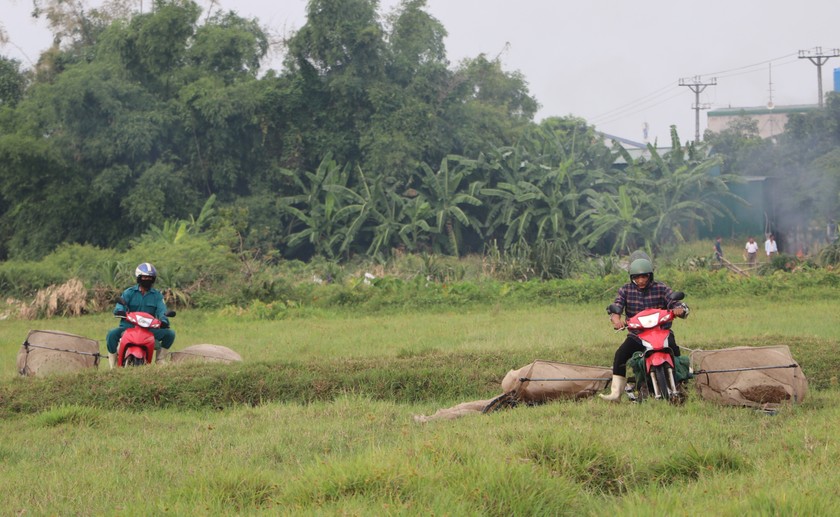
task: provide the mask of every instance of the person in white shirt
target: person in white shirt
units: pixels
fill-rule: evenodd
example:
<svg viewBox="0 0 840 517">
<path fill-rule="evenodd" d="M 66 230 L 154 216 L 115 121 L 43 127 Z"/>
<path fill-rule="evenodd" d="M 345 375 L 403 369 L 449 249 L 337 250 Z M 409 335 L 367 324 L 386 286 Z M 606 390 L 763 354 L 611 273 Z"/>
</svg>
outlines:
<svg viewBox="0 0 840 517">
<path fill-rule="evenodd" d="M 756 258 L 758 246 L 753 237 L 749 237 L 749 239 L 745 246 L 745 249 L 747 257 L 747 262 L 749 267 L 755 267 L 756 263 Z"/>
<path fill-rule="evenodd" d="M 773 234 L 770 234 L 764 244 L 765 251 L 767 256 L 768 262 L 771 261 L 774 254 L 778 254 L 778 248 Z"/>
</svg>

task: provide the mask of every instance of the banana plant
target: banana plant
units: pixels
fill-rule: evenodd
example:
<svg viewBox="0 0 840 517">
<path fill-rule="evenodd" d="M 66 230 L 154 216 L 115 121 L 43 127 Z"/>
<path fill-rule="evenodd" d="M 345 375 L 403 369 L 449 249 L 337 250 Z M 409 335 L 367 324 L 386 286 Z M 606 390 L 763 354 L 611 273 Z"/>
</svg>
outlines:
<svg viewBox="0 0 840 517">
<path fill-rule="evenodd" d="M 481 181 L 470 181 L 470 177 L 475 167 L 475 161 L 455 156 L 448 156 L 443 158 L 437 172 L 425 163 L 421 163 L 421 188 L 428 202 L 434 216 L 434 226 L 436 233 L 446 237 L 446 246 L 452 255 L 459 256 L 463 231 L 471 229 L 480 234 L 481 225 L 477 217 L 470 211 L 470 207 L 476 207 L 483 204 L 478 195 L 482 185 Z M 450 168 L 450 160 L 456 163 Z"/>
<path fill-rule="evenodd" d="M 289 248 L 293 249 L 307 243 L 311 245 L 315 254 L 330 258 L 337 258 L 346 239 L 347 229 L 347 211 L 342 211 L 341 187 L 346 187 L 349 180 L 348 168 L 339 166 L 328 154 L 321 162 L 316 170 L 298 175 L 290 171 L 283 171 L 286 175 L 291 177 L 300 193 L 279 198 L 279 209 L 292 217 L 285 243 Z"/>
<path fill-rule="evenodd" d="M 652 227 L 656 219 L 645 216 L 647 197 L 644 192 L 622 184 L 615 195 L 608 192 L 590 192 L 589 199 L 590 208 L 583 211 L 576 219 L 579 226 L 572 236 L 580 236 L 580 243 L 590 248 L 594 248 L 605 242 L 611 243 L 610 252 L 615 253 L 640 248 L 649 248 L 652 241 Z"/>
</svg>

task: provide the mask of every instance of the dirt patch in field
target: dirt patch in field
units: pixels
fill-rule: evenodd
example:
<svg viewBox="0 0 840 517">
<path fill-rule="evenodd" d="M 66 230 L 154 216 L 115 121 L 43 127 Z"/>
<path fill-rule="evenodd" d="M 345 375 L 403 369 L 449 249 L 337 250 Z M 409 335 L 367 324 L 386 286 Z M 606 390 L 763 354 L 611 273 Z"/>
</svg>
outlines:
<svg viewBox="0 0 840 517">
<path fill-rule="evenodd" d="M 220 362 L 224 363 L 239 362 L 243 360 L 239 354 L 230 348 L 221 345 L 207 344 L 198 344 L 184 348 L 183 350 L 172 352 L 171 357 L 171 362 L 175 363 L 198 362 Z"/>
</svg>

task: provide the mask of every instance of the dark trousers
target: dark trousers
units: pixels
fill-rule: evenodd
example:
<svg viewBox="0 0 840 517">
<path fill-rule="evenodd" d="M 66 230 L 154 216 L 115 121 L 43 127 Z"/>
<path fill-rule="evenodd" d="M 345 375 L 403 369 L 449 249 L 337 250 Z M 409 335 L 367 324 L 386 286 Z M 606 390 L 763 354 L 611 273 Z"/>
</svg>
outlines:
<svg viewBox="0 0 840 517">
<path fill-rule="evenodd" d="M 619 376 L 626 377 L 627 363 L 635 352 L 642 352 L 646 349 L 638 336 L 628 333 L 627 337 L 621 346 L 617 350 L 614 357 L 614 361 L 612 373 Z M 676 343 L 674 333 L 670 332 L 668 339 L 669 346 L 673 351 L 675 356 L 680 356 L 680 349 Z"/>
</svg>

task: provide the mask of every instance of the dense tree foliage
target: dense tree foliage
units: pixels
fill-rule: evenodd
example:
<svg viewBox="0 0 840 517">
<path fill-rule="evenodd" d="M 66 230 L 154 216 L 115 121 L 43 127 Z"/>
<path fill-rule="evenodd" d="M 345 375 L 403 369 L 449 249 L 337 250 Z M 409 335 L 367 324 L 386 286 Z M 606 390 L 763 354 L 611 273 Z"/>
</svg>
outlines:
<svg viewBox="0 0 840 517">
<path fill-rule="evenodd" d="M 789 194 L 779 196 L 783 218 L 778 223 L 787 230 L 795 230 L 796 224 L 807 224 L 809 220 L 794 216 L 798 214 L 809 214 L 811 219 L 821 224 L 840 220 L 840 162 L 837 157 L 840 152 L 840 95 L 832 93 L 827 96 L 826 109 L 791 117 L 776 156 L 783 158 L 775 163 L 771 173 L 780 179 L 780 192 Z"/>
<path fill-rule="evenodd" d="M 650 146 L 643 157 L 632 157 L 618 146 L 610 147 L 585 121 L 572 117 L 532 121 L 539 104 L 529 93 L 525 77 L 482 55 L 450 65 L 444 46 L 445 28 L 425 10 L 425 0 L 406 0 L 384 18 L 376 0 L 309 0 L 306 24 L 287 39 L 283 70 L 260 71 L 270 41 L 258 21 L 220 10 L 204 14 L 192 0 L 156 0 L 146 12 L 135 12 L 133 2 L 108 1 L 101 10 L 85 10 L 83 1 L 37 3 L 56 33 L 56 44 L 43 54 L 28 83 L 16 62 L 0 59 L 0 258 L 38 258 L 66 242 L 118 248 L 157 239 L 167 244 L 192 226 L 185 224 L 213 199 L 212 224 L 202 220 L 214 238 L 246 256 L 344 259 L 357 255 L 386 259 L 395 249 L 456 255 L 497 249 L 592 250 L 609 254 L 644 245 L 651 248 L 690 237 L 697 226 L 722 213 L 730 176 L 708 174 L 720 159 L 707 157 L 703 148 L 682 147 L 675 131 L 670 152 Z M 836 160 L 825 158 L 820 166 L 834 171 Z"/>
<path fill-rule="evenodd" d="M 722 157 L 724 170 L 742 176 L 754 176 L 771 179 L 768 196 L 774 213 L 768 229 L 786 238 L 789 251 L 796 251 L 792 244 L 807 246 L 816 235 L 825 236 L 825 227 L 840 219 L 840 95 L 833 92 L 827 95 L 825 109 L 790 115 L 784 133 L 773 139 L 762 140 L 758 135 L 757 126 L 745 119 L 718 134 L 707 132 L 706 137 L 715 153 Z"/>
<path fill-rule="evenodd" d="M 0 56 L 0 106 L 14 107 L 19 102 L 23 95 L 26 84 L 26 79 L 20 68 L 20 62 L 16 60 L 10 59 Z"/>
</svg>

